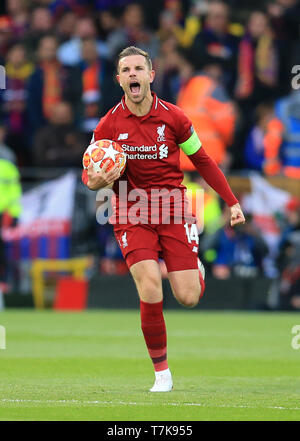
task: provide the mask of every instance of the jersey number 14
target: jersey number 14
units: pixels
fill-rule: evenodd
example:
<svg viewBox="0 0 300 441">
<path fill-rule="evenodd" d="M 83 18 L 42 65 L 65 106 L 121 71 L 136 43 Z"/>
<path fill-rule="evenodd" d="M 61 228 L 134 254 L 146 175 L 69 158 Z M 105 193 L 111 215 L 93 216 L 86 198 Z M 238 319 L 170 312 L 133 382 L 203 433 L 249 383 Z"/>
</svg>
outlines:
<svg viewBox="0 0 300 441">
<path fill-rule="evenodd" d="M 190 227 L 188 223 L 185 223 L 184 226 L 186 231 L 186 235 L 189 243 L 193 243 L 191 242 L 194 241 L 198 244 L 199 242 L 199 238 L 198 234 L 197 225 L 195 224 L 191 224 Z"/>
</svg>

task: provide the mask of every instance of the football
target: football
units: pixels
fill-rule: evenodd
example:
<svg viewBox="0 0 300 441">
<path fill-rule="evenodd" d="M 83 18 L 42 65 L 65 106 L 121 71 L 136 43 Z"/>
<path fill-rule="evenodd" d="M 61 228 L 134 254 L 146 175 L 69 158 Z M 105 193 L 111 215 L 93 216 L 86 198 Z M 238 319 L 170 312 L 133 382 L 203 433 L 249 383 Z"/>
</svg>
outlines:
<svg viewBox="0 0 300 441">
<path fill-rule="evenodd" d="M 107 170 L 108 172 L 112 169 L 114 165 L 118 166 L 122 175 L 125 169 L 126 163 L 126 155 L 123 150 L 121 146 L 116 142 L 111 140 L 103 139 L 90 144 L 84 153 L 83 158 L 83 168 L 87 169 L 92 163 L 94 171 L 99 172 L 108 161 L 109 164 Z"/>
</svg>

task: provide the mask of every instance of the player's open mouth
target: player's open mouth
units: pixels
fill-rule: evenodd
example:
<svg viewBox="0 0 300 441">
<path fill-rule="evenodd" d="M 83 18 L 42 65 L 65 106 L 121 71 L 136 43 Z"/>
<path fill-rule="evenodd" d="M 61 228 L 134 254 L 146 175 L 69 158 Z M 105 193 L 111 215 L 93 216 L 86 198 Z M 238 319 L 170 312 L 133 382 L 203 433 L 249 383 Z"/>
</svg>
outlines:
<svg viewBox="0 0 300 441">
<path fill-rule="evenodd" d="M 130 89 L 132 94 L 134 95 L 138 95 L 140 92 L 140 84 L 137 82 L 132 82 L 130 85 Z"/>
</svg>

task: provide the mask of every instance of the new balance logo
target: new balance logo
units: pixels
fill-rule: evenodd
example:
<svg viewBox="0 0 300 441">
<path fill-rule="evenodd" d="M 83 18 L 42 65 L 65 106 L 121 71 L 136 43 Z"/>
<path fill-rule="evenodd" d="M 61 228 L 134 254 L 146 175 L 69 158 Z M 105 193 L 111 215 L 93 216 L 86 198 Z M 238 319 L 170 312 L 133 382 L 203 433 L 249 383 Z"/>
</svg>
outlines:
<svg viewBox="0 0 300 441">
<path fill-rule="evenodd" d="M 168 146 L 164 144 L 162 144 L 159 148 L 159 159 L 167 158 L 168 156 Z"/>
<path fill-rule="evenodd" d="M 198 253 L 198 247 L 194 246 L 193 247 L 192 252 Z"/>
<path fill-rule="evenodd" d="M 123 134 L 119 134 L 118 140 L 124 140 L 128 139 L 128 133 L 121 133 Z"/>
</svg>

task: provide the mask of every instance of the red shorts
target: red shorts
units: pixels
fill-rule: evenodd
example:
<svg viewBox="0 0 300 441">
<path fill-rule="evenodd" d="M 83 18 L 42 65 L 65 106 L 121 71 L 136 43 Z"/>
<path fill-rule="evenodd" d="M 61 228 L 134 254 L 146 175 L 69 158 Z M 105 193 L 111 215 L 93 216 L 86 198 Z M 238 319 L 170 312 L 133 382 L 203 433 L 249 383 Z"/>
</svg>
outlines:
<svg viewBox="0 0 300 441">
<path fill-rule="evenodd" d="M 163 224 L 159 225 L 139 224 L 135 225 L 131 224 L 121 225 L 115 225 L 114 228 L 115 235 L 127 264 L 128 267 L 140 261 L 151 259 L 158 261 L 159 258 L 163 258 L 165 262 L 168 272 L 190 269 L 198 269 L 198 233 L 196 224 L 184 223 L 186 224 L 171 224 L 167 225 Z"/>
</svg>

